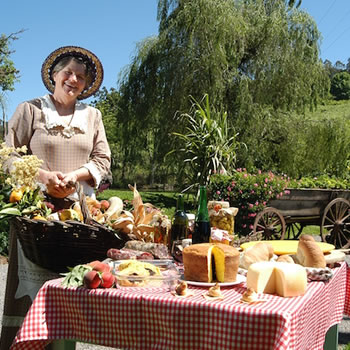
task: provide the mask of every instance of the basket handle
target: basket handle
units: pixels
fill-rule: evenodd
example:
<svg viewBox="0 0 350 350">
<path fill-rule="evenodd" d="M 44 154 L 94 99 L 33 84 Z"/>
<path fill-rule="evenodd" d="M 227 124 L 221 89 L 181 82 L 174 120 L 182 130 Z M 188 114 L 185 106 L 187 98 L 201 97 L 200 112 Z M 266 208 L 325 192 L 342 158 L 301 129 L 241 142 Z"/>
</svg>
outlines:
<svg viewBox="0 0 350 350">
<path fill-rule="evenodd" d="M 79 202 L 81 209 L 83 217 L 83 220 L 85 224 L 91 224 L 93 220 L 88 209 L 88 207 L 86 201 L 86 197 L 83 191 L 83 187 L 78 181 L 75 185 L 79 200 Z"/>
</svg>

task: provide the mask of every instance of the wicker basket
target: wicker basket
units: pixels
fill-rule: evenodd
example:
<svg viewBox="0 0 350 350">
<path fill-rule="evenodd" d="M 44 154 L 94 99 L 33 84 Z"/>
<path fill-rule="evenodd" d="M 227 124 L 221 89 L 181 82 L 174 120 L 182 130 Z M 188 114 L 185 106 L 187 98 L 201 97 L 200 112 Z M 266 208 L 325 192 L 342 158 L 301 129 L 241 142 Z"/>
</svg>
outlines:
<svg viewBox="0 0 350 350">
<path fill-rule="evenodd" d="M 77 221 L 49 221 L 33 220 L 23 217 L 17 217 L 11 220 L 12 229 L 14 229 L 21 244 L 25 256 L 34 263 L 42 267 L 57 273 L 65 272 L 71 267 L 96 260 L 103 260 L 107 258 L 107 250 L 111 248 L 121 249 L 128 239 L 127 235 L 117 233 L 97 223 L 92 223 L 88 225 Z"/>
</svg>

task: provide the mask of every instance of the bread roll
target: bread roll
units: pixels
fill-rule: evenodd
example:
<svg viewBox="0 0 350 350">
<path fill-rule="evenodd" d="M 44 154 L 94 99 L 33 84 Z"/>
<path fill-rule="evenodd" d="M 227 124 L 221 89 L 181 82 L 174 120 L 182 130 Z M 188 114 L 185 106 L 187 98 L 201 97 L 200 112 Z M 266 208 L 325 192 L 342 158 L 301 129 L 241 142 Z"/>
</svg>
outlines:
<svg viewBox="0 0 350 350">
<path fill-rule="evenodd" d="M 240 263 L 241 267 L 245 269 L 248 269 L 251 264 L 257 262 L 265 261 L 269 261 L 273 256 L 274 250 L 271 244 L 262 242 L 259 242 L 254 245 L 253 246 L 246 249 L 243 254 Z"/>
<path fill-rule="evenodd" d="M 304 234 L 300 238 L 298 243 L 297 254 L 297 258 L 299 263 L 305 267 L 324 268 L 326 267 L 326 261 L 323 253 L 321 249 L 314 239 L 311 235 Z"/>
<path fill-rule="evenodd" d="M 290 255 L 286 254 L 282 254 L 284 255 L 280 255 L 277 259 L 276 261 L 279 262 L 294 263 L 295 263 L 293 259 Z"/>
</svg>

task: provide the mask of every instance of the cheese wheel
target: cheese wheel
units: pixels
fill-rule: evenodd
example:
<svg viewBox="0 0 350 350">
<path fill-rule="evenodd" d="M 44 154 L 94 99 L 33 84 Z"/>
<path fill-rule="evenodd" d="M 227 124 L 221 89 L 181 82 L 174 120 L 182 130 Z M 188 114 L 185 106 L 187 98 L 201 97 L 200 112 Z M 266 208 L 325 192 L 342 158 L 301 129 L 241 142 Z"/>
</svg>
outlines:
<svg viewBox="0 0 350 350">
<path fill-rule="evenodd" d="M 305 268 L 298 264 L 288 264 L 281 262 L 258 262 L 250 265 L 247 274 L 247 288 L 252 288 L 255 292 L 259 293 L 276 294 L 283 297 L 290 297 L 302 295 L 304 294 L 307 288 L 307 273 Z"/>
</svg>

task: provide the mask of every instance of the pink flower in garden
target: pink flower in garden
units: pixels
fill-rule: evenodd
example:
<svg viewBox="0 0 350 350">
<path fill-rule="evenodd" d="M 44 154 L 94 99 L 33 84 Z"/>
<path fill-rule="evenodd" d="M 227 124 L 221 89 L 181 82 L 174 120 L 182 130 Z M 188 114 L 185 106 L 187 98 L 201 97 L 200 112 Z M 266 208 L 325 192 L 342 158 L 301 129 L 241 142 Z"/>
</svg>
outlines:
<svg viewBox="0 0 350 350">
<path fill-rule="evenodd" d="M 278 193 L 276 196 L 277 199 L 280 197 Z"/>
<path fill-rule="evenodd" d="M 264 185 L 265 189 L 267 186 L 266 182 Z"/>
<path fill-rule="evenodd" d="M 280 192 L 280 196 L 282 197 L 283 196 L 283 192 Z"/>
<path fill-rule="evenodd" d="M 244 192 L 241 190 L 239 190 L 239 193 L 242 194 Z"/>
<path fill-rule="evenodd" d="M 213 174 L 216 174 L 217 172 L 215 168 L 213 171 Z"/>
<path fill-rule="evenodd" d="M 290 194 L 290 190 L 285 190 L 284 193 L 286 194 Z"/>
<path fill-rule="evenodd" d="M 271 195 L 272 193 L 272 191 L 269 191 L 268 194 Z"/>
<path fill-rule="evenodd" d="M 218 190 L 216 192 L 219 196 L 221 192 Z"/>
<path fill-rule="evenodd" d="M 244 176 L 245 179 L 246 177 L 247 179 L 248 175 L 246 172 L 243 176 Z"/>
<path fill-rule="evenodd" d="M 254 194 L 256 192 L 253 190 L 251 190 L 251 193 Z"/>
<path fill-rule="evenodd" d="M 246 224 L 242 224 L 242 227 L 245 228 L 246 228 Z"/>
<path fill-rule="evenodd" d="M 262 173 L 260 169 L 258 170 L 258 174 L 261 174 Z"/>
<path fill-rule="evenodd" d="M 229 187 L 227 187 L 227 189 L 230 193 L 232 189 L 229 185 Z"/>
<path fill-rule="evenodd" d="M 258 200 L 257 202 L 256 200 L 255 205 L 258 206 L 259 204 Z"/>
<path fill-rule="evenodd" d="M 220 171 L 220 174 L 224 174 L 225 172 L 222 168 Z"/>
<path fill-rule="evenodd" d="M 268 183 L 269 179 L 268 181 L 268 178 L 265 178 L 264 182 L 265 180 L 265 183 Z"/>
<path fill-rule="evenodd" d="M 266 206 L 267 202 L 265 201 L 263 201 L 263 206 Z"/>
<path fill-rule="evenodd" d="M 242 172 L 242 170 L 243 169 L 239 168 L 238 167 L 237 172 Z"/>
<path fill-rule="evenodd" d="M 256 183 L 253 185 L 256 187 L 260 186 Z"/>
<path fill-rule="evenodd" d="M 251 203 L 249 203 L 249 208 L 253 208 L 255 206 Z"/>
<path fill-rule="evenodd" d="M 231 184 L 233 188 L 234 186 L 235 188 L 235 182 L 233 180 Z"/>
<path fill-rule="evenodd" d="M 251 224 L 250 226 L 249 224 L 249 229 L 251 229 L 252 230 L 254 226 Z"/>
</svg>

